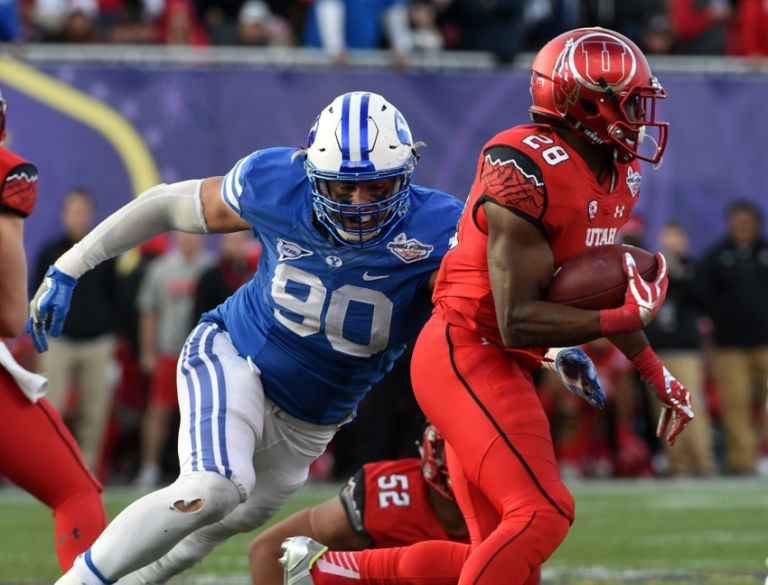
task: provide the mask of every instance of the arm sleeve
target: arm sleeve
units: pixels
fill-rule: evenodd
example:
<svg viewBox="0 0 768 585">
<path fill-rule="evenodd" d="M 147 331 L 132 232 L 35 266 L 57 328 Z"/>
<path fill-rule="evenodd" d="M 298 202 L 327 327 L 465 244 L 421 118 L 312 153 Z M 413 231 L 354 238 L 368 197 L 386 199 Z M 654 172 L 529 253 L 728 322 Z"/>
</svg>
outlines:
<svg viewBox="0 0 768 585">
<path fill-rule="evenodd" d="M 64 273 L 77 278 L 103 261 L 116 256 L 166 231 L 175 230 L 193 233 L 208 233 L 200 196 L 202 180 L 193 180 L 171 184 L 161 184 L 141 194 L 135 199 L 108 217 L 56 261 L 55 266 Z"/>
</svg>

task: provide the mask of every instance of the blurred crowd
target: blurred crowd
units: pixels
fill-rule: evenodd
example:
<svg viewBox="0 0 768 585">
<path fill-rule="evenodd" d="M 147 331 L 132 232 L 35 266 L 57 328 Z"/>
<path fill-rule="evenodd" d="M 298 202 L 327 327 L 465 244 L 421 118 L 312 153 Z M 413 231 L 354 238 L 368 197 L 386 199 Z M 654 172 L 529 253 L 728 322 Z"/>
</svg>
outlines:
<svg viewBox="0 0 768 585">
<path fill-rule="evenodd" d="M 565 477 L 595 477 L 732 476 L 768 475 L 768 283 L 768 241 L 760 208 L 747 201 L 736 201 L 724 210 L 724 231 L 700 258 L 691 258 L 685 224 L 671 221 L 660 227 L 658 241 L 646 242 L 644 221 L 635 217 L 621 232 L 621 242 L 663 251 L 668 262 L 670 284 L 667 300 L 646 334 L 672 373 L 691 391 L 696 418 L 673 448 L 655 439 L 655 426 L 659 405 L 651 393 L 644 390 L 630 362 L 604 338 L 583 347 L 595 363 L 609 401 L 601 412 L 566 391 L 554 374 L 542 370 L 538 386 L 550 423 L 559 464 Z M 132 483 L 149 490 L 176 476 L 178 466 L 173 438 L 177 433 L 176 364 L 185 339 L 202 313 L 217 306 L 256 272 L 261 247 L 248 231 L 220 236 L 214 249 L 207 249 L 201 236 L 181 233 L 159 237 L 115 261 L 106 262 L 84 275 L 75 291 L 62 337 L 50 339 L 50 351 L 38 356 L 25 336 L 6 341 L 22 365 L 49 376 L 48 398 L 74 432 L 89 465 L 109 484 Z M 408 353 L 362 403 L 356 423 L 344 426 L 311 471 L 314 479 L 343 479 L 367 461 L 413 456 L 425 422 L 411 391 Z M 61 229 L 32 260 L 33 290 L 52 261 L 91 230 L 96 212 L 91 194 L 79 187 L 66 194 L 61 210 Z"/>
<path fill-rule="evenodd" d="M 118 43 L 204 46 L 307 47 L 323 49 L 336 64 L 344 65 L 351 50 L 391 49 L 394 64 L 404 66 L 412 53 L 448 50 L 485 51 L 494 54 L 500 63 L 511 62 L 520 51 L 534 51 L 560 32 L 580 26 L 604 26 L 620 32 L 635 40 L 647 54 L 768 55 L 768 2 L 761 0 L 447 0 L 0 0 L 0 41 L 8 43 L 54 42 L 61 43 Z"/>
</svg>

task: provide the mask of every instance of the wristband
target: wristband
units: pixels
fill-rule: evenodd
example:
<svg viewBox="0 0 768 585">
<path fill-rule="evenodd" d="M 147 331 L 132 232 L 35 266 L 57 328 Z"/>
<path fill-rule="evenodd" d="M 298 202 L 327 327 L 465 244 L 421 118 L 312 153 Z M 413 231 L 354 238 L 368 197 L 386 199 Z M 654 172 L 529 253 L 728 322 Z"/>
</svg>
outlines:
<svg viewBox="0 0 768 585">
<path fill-rule="evenodd" d="M 661 361 L 650 346 L 647 346 L 642 350 L 629 359 L 640 375 L 641 379 L 648 381 L 651 380 L 656 372 L 662 371 L 663 365 Z"/>
<path fill-rule="evenodd" d="M 600 311 L 600 325 L 601 335 L 605 337 L 625 333 L 630 333 L 643 329 L 642 321 L 637 317 L 623 307 L 614 309 L 606 309 Z"/>
</svg>

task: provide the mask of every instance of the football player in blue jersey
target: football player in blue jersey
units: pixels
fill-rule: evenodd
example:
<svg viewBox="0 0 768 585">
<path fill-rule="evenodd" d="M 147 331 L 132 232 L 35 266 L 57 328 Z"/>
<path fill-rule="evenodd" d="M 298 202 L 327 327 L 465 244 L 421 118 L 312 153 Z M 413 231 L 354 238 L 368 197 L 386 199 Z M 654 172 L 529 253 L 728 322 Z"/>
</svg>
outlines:
<svg viewBox="0 0 768 585">
<path fill-rule="evenodd" d="M 450 195 L 410 183 L 418 155 L 407 122 L 395 107 L 377 94 L 356 91 L 339 96 L 319 114 L 310 132 L 307 148 L 268 148 L 246 156 L 225 176 L 155 186 L 110 216 L 51 266 L 31 302 L 28 328 L 38 352 L 47 350 L 47 335 L 60 335 L 77 278 L 96 265 L 170 229 L 198 233 L 251 230 L 264 246 L 256 275 L 217 308 L 203 315 L 185 344 L 176 370 L 180 411 L 179 447 L 180 475 L 173 484 L 143 497 L 121 512 L 57 584 L 161 583 L 194 564 L 231 535 L 256 529 L 274 515 L 306 480 L 311 462 L 321 454 L 337 429 L 352 418 L 363 395 L 384 376 L 429 316 L 432 278 L 452 238 L 463 205 Z"/>
<path fill-rule="evenodd" d="M 187 340 L 178 364 L 177 377 L 181 422 L 179 432 L 180 475 L 174 484 L 142 497 L 122 512 L 58 582 L 96 585 L 115 582 L 160 583 L 199 561 L 207 552 L 233 534 L 255 529 L 275 514 L 306 479 L 311 462 L 320 455 L 339 427 L 351 419 L 362 396 L 388 371 L 431 312 L 430 281 L 448 247 L 463 205 L 457 198 L 410 182 L 418 157 L 407 121 L 394 106 L 375 93 L 356 92 L 339 96 L 319 114 L 310 132 L 307 148 L 267 148 L 246 156 L 225 176 L 157 185 L 114 213 L 51 265 L 31 304 L 28 328 L 38 352 L 47 350 L 47 337 L 60 335 L 77 279 L 101 262 L 168 230 L 200 233 L 251 230 L 264 246 L 257 273 L 222 305 L 204 315 Z"/>
</svg>

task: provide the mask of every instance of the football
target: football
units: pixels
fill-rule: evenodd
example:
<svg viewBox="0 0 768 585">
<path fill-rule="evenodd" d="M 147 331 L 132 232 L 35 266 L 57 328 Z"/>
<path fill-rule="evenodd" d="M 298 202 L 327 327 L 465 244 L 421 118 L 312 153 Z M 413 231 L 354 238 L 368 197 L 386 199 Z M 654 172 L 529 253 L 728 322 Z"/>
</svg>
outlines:
<svg viewBox="0 0 768 585">
<path fill-rule="evenodd" d="M 624 302 L 627 281 L 622 267 L 623 255 L 626 251 L 632 254 L 640 274 L 647 281 L 653 280 L 657 272 L 657 263 L 655 254 L 638 247 L 626 245 L 606 245 L 588 249 L 563 263 L 555 272 L 544 297 L 546 301 L 564 304 L 578 308 L 597 310 L 620 307 Z"/>
</svg>

